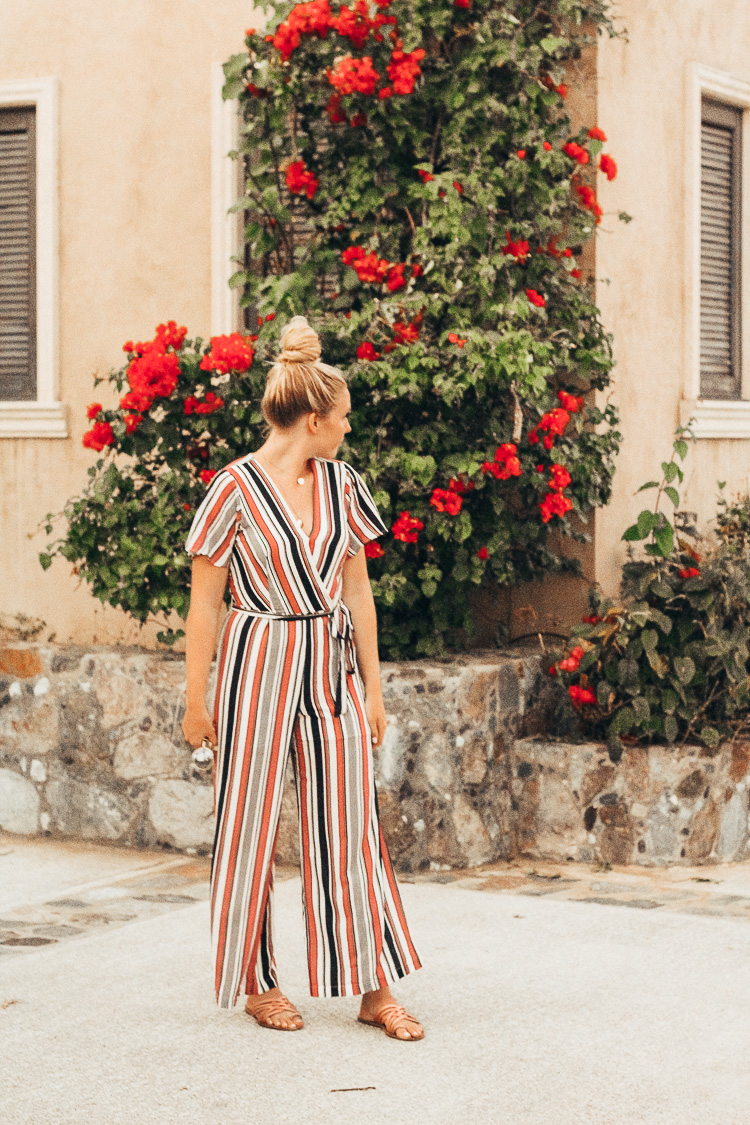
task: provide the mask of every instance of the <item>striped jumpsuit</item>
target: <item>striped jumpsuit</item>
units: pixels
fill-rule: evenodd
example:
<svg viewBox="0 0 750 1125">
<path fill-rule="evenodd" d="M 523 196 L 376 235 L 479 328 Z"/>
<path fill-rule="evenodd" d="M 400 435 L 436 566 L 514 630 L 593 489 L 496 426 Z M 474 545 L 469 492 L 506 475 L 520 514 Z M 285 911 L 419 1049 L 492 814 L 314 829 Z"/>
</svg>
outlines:
<svg viewBox="0 0 750 1125">
<path fill-rule="evenodd" d="M 287 754 L 291 749 L 297 793 L 303 902 L 311 996 L 348 996 L 378 989 L 420 967 L 379 820 L 370 731 L 365 712 L 363 683 L 357 663 L 350 610 L 340 601 L 344 560 L 387 530 L 363 478 L 345 461 L 314 457 L 314 523 L 309 539 L 276 484 L 249 453 L 226 466 L 212 479 L 191 525 L 185 548 L 190 555 L 205 554 L 217 567 L 229 566 L 230 608 L 219 635 L 213 717 L 217 735 L 213 780 L 215 830 L 210 883 L 211 942 L 217 1006 L 232 1009 L 240 993 L 258 994 L 278 985 L 272 939 L 273 867 Z"/>
</svg>

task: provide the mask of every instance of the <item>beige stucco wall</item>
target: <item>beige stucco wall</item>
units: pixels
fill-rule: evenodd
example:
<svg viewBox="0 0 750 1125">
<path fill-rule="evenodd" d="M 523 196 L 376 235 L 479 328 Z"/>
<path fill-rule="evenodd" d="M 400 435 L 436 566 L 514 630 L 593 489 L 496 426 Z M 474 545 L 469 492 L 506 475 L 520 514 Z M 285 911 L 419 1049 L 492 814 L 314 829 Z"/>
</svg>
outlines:
<svg viewBox="0 0 750 1125">
<path fill-rule="evenodd" d="M 138 628 L 122 613 L 102 604 L 71 573 L 71 565 L 58 558 L 45 573 L 36 558 L 48 541 L 44 533 L 28 538 L 48 511 L 59 511 L 67 499 L 80 491 L 95 456 L 80 443 L 87 428 L 86 406 L 96 400 L 112 407 L 117 399 L 103 384 L 94 390 L 92 372 L 103 374 L 123 361 L 122 344 L 126 339 L 150 339 L 157 324 L 172 317 L 205 338 L 210 332 L 210 238 L 211 64 L 243 49 L 243 31 L 249 25 L 262 26 L 262 19 L 247 0 L 158 0 L 69 0 L 4 0 L 0 8 L 0 81 L 56 75 L 60 84 L 59 137 L 60 167 L 60 399 L 68 405 L 68 439 L 0 438 L 0 612 L 24 612 L 48 622 L 40 640 L 55 632 L 57 641 L 155 644 L 156 627 Z"/>
<path fill-rule="evenodd" d="M 620 0 L 617 24 L 627 29 L 627 39 L 602 40 L 599 47 L 598 122 L 609 138 L 605 149 L 618 161 L 619 175 L 611 184 L 600 175 L 599 196 L 606 213 L 597 238 L 597 298 L 606 326 L 613 332 L 616 360 L 613 395 L 621 413 L 623 439 L 611 505 L 596 514 L 596 577 L 607 589 L 615 593 L 625 546 L 619 537 L 641 509 L 653 502 L 654 492 L 633 494 L 644 481 L 661 476 L 660 463 L 671 455 L 674 428 L 680 422 L 680 401 L 687 379 L 684 343 L 687 313 L 686 208 L 686 67 L 697 62 L 750 82 L 750 6 L 746 0 Z M 698 513 L 699 525 L 705 528 L 716 513 L 717 480 L 727 480 L 726 493 L 749 490 L 750 440 L 699 439 L 686 458 L 681 508 Z M 627 226 L 615 218 L 621 209 L 635 217 Z"/>
</svg>

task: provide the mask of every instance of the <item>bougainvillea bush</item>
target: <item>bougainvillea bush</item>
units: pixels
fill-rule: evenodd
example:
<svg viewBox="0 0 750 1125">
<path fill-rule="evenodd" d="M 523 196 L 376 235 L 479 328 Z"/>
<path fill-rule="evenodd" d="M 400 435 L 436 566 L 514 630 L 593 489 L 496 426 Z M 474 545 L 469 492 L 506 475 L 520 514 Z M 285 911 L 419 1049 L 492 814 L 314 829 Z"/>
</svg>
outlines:
<svg viewBox="0 0 750 1125">
<path fill-rule="evenodd" d="M 201 341 L 169 321 L 145 344 L 126 343 L 127 364 L 108 375 L 120 399 L 114 410 L 92 403 L 86 444 L 101 454 L 86 494 L 66 506 L 69 534 L 56 548 L 101 597 L 139 618 L 188 609 L 185 535 L 210 473 L 263 443 L 259 404 L 268 363 L 277 348 L 278 330 L 293 314 L 304 313 L 322 336 L 324 358 L 346 370 L 352 396 L 352 432 L 338 454 L 364 473 L 390 533 L 367 547 L 382 651 L 391 660 L 459 649 L 472 633 L 471 587 L 513 584 L 577 564 L 561 555 L 552 531 L 585 539 L 586 514 L 608 500 L 619 438 L 614 407 L 597 408 L 594 391 L 606 389 L 612 365 L 611 341 L 601 324 L 581 252 L 605 218 L 597 198 L 597 172 L 612 180 L 618 170 L 596 122 L 573 129 L 566 109 L 567 81 L 575 80 L 576 59 L 596 31 L 611 31 L 604 4 L 594 0 L 494 3 L 487 0 L 357 0 L 352 7 L 316 1 L 278 7 L 265 32 L 246 29 L 244 50 L 225 63 L 225 97 L 240 99 L 244 121 L 238 156 L 246 159 L 246 189 L 235 208 L 245 213 L 250 266 L 231 279 L 252 311 L 253 334 Z M 159 633 L 168 643 L 182 632 Z"/>
<path fill-rule="evenodd" d="M 700 552 L 679 532 L 659 505 L 665 497 L 676 507 L 680 496 L 673 482 L 684 477 L 675 457 L 684 458 L 688 447 L 680 427 L 670 461 L 662 463 L 662 482 L 650 481 L 643 488 L 657 488 L 654 510 L 644 510 L 622 537 L 630 542 L 645 541 L 644 557 L 631 556 L 624 566 L 620 599 L 614 600 L 593 592 L 591 611 L 573 631 L 566 653 L 557 653 L 549 671 L 567 688 L 568 706 L 577 712 L 579 729 L 588 737 L 606 739 L 612 760 L 619 760 L 626 742 L 701 742 L 713 748 L 723 739 L 747 735 L 750 723 L 750 555 L 745 544 L 724 537 L 719 526 L 715 542 L 700 543 Z"/>
<path fill-rule="evenodd" d="M 265 32 L 247 28 L 244 51 L 225 63 L 225 97 L 240 99 L 244 121 L 238 155 L 245 159 L 246 191 L 236 208 L 245 212 L 250 265 L 232 278 L 253 314 L 306 315 L 322 337 L 324 357 L 349 373 L 353 429 L 340 453 L 364 474 L 392 534 L 368 549 L 382 645 L 390 657 L 436 653 L 459 646 L 473 624 L 467 596 L 473 585 L 513 584 L 576 564 L 553 548 L 552 529 L 580 537 L 587 512 L 608 500 L 618 440 L 614 407 L 596 408 L 592 391 L 607 387 L 613 358 L 580 254 L 602 220 L 595 171 L 611 179 L 618 173 L 613 156 L 602 152 L 607 134 L 592 121 L 573 131 L 566 107 L 565 73 L 596 30 L 611 30 L 603 3 L 557 0 L 536 3 L 435 0 L 358 0 L 350 6 L 316 0 L 278 6 Z"/>
</svg>

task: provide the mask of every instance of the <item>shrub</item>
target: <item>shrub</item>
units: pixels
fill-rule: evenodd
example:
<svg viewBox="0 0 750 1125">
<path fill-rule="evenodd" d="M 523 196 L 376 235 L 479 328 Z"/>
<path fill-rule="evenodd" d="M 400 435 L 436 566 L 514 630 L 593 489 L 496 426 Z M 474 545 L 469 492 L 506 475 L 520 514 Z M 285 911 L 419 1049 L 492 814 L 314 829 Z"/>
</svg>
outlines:
<svg viewBox="0 0 750 1125">
<path fill-rule="evenodd" d="M 681 536 L 658 504 L 666 495 L 676 508 L 680 498 L 673 482 L 684 477 L 674 457 L 685 458 L 688 447 L 683 435 L 689 431 L 679 427 L 670 462 L 662 462 L 662 482 L 649 481 L 643 488 L 658 488 L 654 511 L 644 510 L 622 537 L 630 542 L 645 541 L 645 559 L 632 557 L 625 563 L 619 601 L 592 594 L 590 615 L 571 631 L 571 645 L 565 654 L 557 653 L 550 671 L 567 688 L 569 703 L 578 713 L 580 729 L 592 737 L 606 739 L 612 760 L 620 758 L 625 741 L 681 743 L 696 739 L 710 747 L 749 730 L 750 556 L 732 543 L 707 544 L 702 554 Z"/>
</svg>

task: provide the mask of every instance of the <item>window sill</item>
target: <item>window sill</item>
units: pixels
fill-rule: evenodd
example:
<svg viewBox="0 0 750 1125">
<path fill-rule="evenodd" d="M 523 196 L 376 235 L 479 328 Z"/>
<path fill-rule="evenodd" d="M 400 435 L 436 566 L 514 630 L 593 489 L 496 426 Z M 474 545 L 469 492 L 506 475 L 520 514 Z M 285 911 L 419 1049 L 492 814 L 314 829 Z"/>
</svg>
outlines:
<svg viewBox="0 0 750 1125">
<path fill-rule="evenodd" d="M 47 403 L 32 401 L 0 401 L 0 438 L 67 438 L 68 434 L 65 404 L 58 402 Z"/>
<path fill-rule="evenodd" d="M 686 426 L 690 418 L 695 419 L 691 428 L 697 439 L 750 439 L 750 400 L 724 400 L 682 399 L 681 404 L 681 424 Z"/>
</svg>

